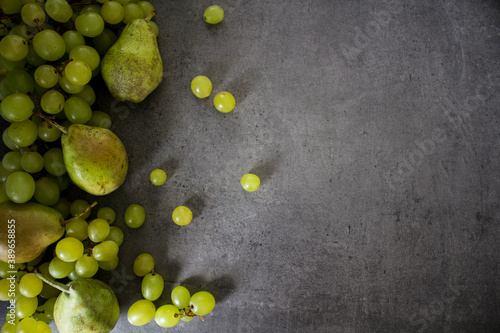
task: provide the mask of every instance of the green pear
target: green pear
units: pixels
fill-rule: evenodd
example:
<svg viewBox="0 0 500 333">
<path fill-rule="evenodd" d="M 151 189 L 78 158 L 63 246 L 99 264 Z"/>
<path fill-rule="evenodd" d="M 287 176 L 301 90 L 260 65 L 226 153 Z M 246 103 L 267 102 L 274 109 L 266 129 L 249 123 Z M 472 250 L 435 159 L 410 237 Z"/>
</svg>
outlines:
<svg viewBox="0 0 500 333">
<path fill-rule="evenodd" d="M 10 259 L 15 261 L 15 263 L 23 263 L 31 261 L 37 257 L 51 244 L 57 241 L 63 236 L 65 228 L 60 224 L 65 220 L 60 212 L 52 208 L 33 202 L 28 202 L 20 204 L 9 201 L 0 203 L 0 260 L 6 262 Z"/>
<path fill-rule="evenodd" d="M 163 66 L 157 43 L 156 36 L 154 32 L 148 23 L 149 18 L 144 19 L 136 19 L 130 22 L 123 30 L 118 39 L 108 51 L 103 58 L 101 64 L 101 73 L 104 80 L 114 98 L 120 101 L 130 101 L 136 103 L 143 101 L 162 81 L 163 73 Z"/>
<path fill-rule="evenodd" d="M 98 196 L 110 193 L 118 188 L 125 180 L 128 168 L 128 157 L 124 146 L 121 140 L 111 131 L 107 129 L 79 124 L 72 124 L 61 137 L 61 141 L 64 161 L 70 179 L 79 187 L 90 194 Z"/>
</svg>

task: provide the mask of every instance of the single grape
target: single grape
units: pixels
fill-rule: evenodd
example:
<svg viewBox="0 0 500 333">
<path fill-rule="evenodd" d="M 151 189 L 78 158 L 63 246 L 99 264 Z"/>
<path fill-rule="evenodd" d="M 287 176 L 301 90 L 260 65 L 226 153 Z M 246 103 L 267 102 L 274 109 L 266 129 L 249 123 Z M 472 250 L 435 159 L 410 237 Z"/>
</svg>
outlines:
<svg viewBox="0 0 500 333">
<path fill-rule="evenodd" d="M 10 149 L 14 151 L 19 151 L 20 149 L 20 147 L 12 141 L 8 135 L 8 128 L 6 128 L 2 134 L 2 140 L 5 145 Z"/>
<path fill-rule="evenodd" d="M 18 295 L 17 298 L 16 305 L 15 310 L 16 308 L 16 315 L 21 318 L 27 318 L 34 314 L 38 305 L 38 301 L 37 297 L 26 297 L 22 295 Z"/>
<path fill-rule="evenodd" d="M 96 49 L 90 46 L 84 45 L 80 45 L 74 47 L 69 54 L 69 58 L 75 60 L 79 60 L 83 61 L 88 64 L 92 71 L 98 68 L 100 61 L 100 56 Z"/>
<path fill-rule="evenodd" d="M 73 60 L 68 63 L 65 68 L 64 73 L 67 78 L 72 84 L 79 85 L 85 85 L 89 82 L 92 77 L 92 71 L 87 63 L 83 61 L 79 60 Z"/>
<path fill-rule="evenodd" d="M 95 37 L 101 34 L 104 28 L 104 21 L 102 17 L 98 14 L 94 12 L 88 12 L 80 15 L 76 18 L 75 22 L 75 26 L 76 30 L 86 37 Z"/>
<path fill-rule="evenodd" d="M 127 226 L 131 228 L 137 228 L 143 225 L 143 224 L 145 220 L 145 213 L 144 209 L 141 205 L 135 204 L 130 204 L 132 205 L 128 206 L 126 210 L 124 215 Z"/>
<path fill-rule="evenodd" d="M 77 216 L 79 215 L 86 209 L 91 205 L 86 201 L 82 199 L 78 199 L 74 201 L 73 201 L 71 205 L 70 210 L 72 216 Z M 91 213 L 91 209 L 84 214 L 85 215 L 79 216 L 84 219 L 85 219 L 89 217 Z"/>
<path fill-rule="evenodd" d="M 9 175 L 6 180 L 4 189 L 6 194 L 10 200 L 16 203 L 23 203 L 29 201 L 33 196 L 35 192 L 35 182 L 32 176 L 28 173 L 21 171 L 16 171 Z"/>
<path fill-rule="evenodd" d="M 42 281 L 36 274 L 32 273 L 28 273 L 22 277 L 19 283 L 19 290 L 22 295 L 26 297 L 35 297 L 39 295 L 42 290 L 43 286 L 43 282 Z"/>
<path fill-rule="evenodd" d="M 118 245 L 114 241 L 108 240 L 110 241 L 104 241 L 93 248 L 92 254 L 94 258 L 98 261 L 107 261 L 111 260 L 115 257 L 117 256 L 119 249 Z"/>
<path fill-rule="evenodd" d="M 48 89 L 53 87 L 57 84 L 59 80 L 59 76 L 57 71 L 53 66 L 44 64 L 44 65 L 39 66 L 35 71 L 34 76 L 35 82 L 43 88 L 48 88 Z"/>
<path fill-rule="evenodd" d="M 99 268 L 98 261 L 92 256 L 85 254 L 80 257 L 75 263 L 75 270 L 78 275 L 83 278 L 90 278 L 94 276 L 97 272 Z"/>
<path fill-rule="evenodd" d="M 44 30 L 37 33 L 33 39 L 33 45 L 37 54 L 42 58 L 48 61 L 56 61 L 64 55 L 66 51 L 66 45 L 62 36 L 53 30 Z"/>
<path fill-rule="evenodd" d="M 34 143 L 38 136 L 38 127 L 30 118 L 25 120 L 11 123 L 11 124 L 8 128 L 8 134 L 10 138 L 14 143 L 20 147 L 25 147 L 29 146 Z"/>
<path fill-rule="evenodd" d="M 56 90 L 52 89 L 45 92 L 42 96 L 40 101 L 40 105 L 45 112 L 49 114 L 56 114 L 62 111 L 64 107 L 65 103 L 65 99 L 64 95 L 60 92 Z"/>
<path fill-rule="evenodd" d="M 22 156 L 21 152 L 15 151 L 8 151 L 4 156 L 2 160 L 2 166 L 7 170 L 11 172 L 19 171 L 23 170 L 21 162 Z"/>
<path fill-rule="evenodd" d="M 73 237 L 81 241 L 83 241 L 88 238 L 88 223 L 82 218 L 76 218 L 65 225 L 66 235 L 66 237 Z"/>
<path fill-rule="evenodd" d="M 112 30 L 108 28 L 104 28 L 103 32 L 98 36 L 93 38 L 92 39 L 93 45 L 100 55 L 104 56 L 109 49 L 116 41 L 118 37 L 117 36 Z"/>
<path fill-rule="evenodd" d="M 64 107 L 64 111 L 67 118 L 69 120 L 73 123 L 84 124 L 89 121 L 92 116 L 92 112 L 91 108 L 88 103 L 84 100 L 78 97 L 70 97 L 65 103 Z"/>
<path fill-rule="evenodd" d="M 60 192 L 59 187 L 56 182 L 52 179 L 48 177 L 43 177 L 38 179 L 35 183 L 35 190 L 34 197 L 37 202 L 43 205 L 50 206 L 56 204 L 59 200 L 60 196 Z"/>
<path fill-rule="evenodd" d="M 162 306 L 156 310 L 155 316 L 155 320 L 158 325 L 165 328 L 174 327 L 178 323 L 181 318 L 180 314 L 181 314 L 180 310 L 172 304 L 168 304 Z"/>
<path fill-rule="evenodd" d="M 189 304 L 191 296 L 190 293 L 187 288 L 186 288 L 182 286 L 177 286 L 172 290 L 171 295 L 171 299 L 173 303 L 176 307 L 180 309 L 186 308 L 191 304 Z"/>
<path fill-rule="evenodd" d="M 38 332 L 38 324 L 35 318 L 26 317 L 18 323 L 15 332 L 18 333 L 25 333 Z"/>
<path fill-rule="evenodd" d="M 67 237 L 62 239 L 57 243 L 55 251 L 58 258 L 66 262 L 74 262 L 82 256 L 84 251 L 84 247 L 81 241 L 73 237 Z"/>
<path fill-rule="evenodd" d="M 23 5 L 23 1 L 13 0 L 8 0 L 4 1 L 0 1 L 0 8 L 3 12 L 4 14 L 9 15 L 16 14 L 20 12 Z"/>
<path fill-rule="evenodd" d="M 21 10 L 21 17 L 24 23 L 32 27 L 37 27 L 43 24 L 45 20 L 45 12 L 41 6 L 34 2 L 28 3 L 23 6 Z"/>
<path fill-rule="evenodd" d="M 247 174 L 243 175 L 240 181 L 241 185 L 246 191 L 251 192 L 255 191 L 259 188 L 260 184 L 260 180 L 259 177 L 254 174 Z"/>
<path fill-rule="evenodd" d="M 101 11 L 101 15 L 105 22 L 109 23 L 110 24 L 117 24 L 121 22 L 123 20 L 124 16 L 124 8 L 119 2 L 115 1 L 108 1 L 102 5 Z"/>
<path fill-rule="evenodd" d="M 92 111 L 92 115 L 90 119 L 86 124 L 86 125 L 104 128 L 109 129 L 111 126 L 112 122 L 110 116 L 106 113 L 102 111 Z"/>
<path fill-rule="evenodd" d="M 127 316 L 129 323 L 135 326 L 142 326 L 150 322 L 154 318 L 156 309 L 154 304 L 148 300 L 142 299 L 132 304 L 128 311 Z"/>
<path fill-rule="evenodd" d="M 25 39 L 17 35 L 7 35 L 0 40 L 0 55 L 7 60 L 15 62 L 23 60 L 28 54 L 29 48 L 28 44 Z"/>
<path fill-rule="evenodd" d="M 123 23 L 127 24 L 136 19 L 140 19 L 144 18 L 144 15 L 142 10 L 140 6 L 135 3 L 130 2 L 124 5 L 123 4 L 124 12 Z"/>
<path fill-rule="evenodd" d="M 64 32 L 62 36 L 66 46 L 65 52 L 69 54 L 75 47 L 85 45 L 85 38 L 82 34 L 75 30 L 69 30 L 65 32 Z"/>
<path fill-rule="evenodd" d="M 153 32 L 157 38 L 159 35 L 159 28 L 157 24 L 153 21 L 149 21 L 147 22 L 149 26 L 153 31 Z"/>
<path fill-rule="evenodd" d="M 112 208 L 108 207 L 103 207 L 98 210 L 97 215 L 98 218 L 101 218 L 107 221 L 110 225 L 114 223 L 116 217 L 116 213 L 115 212 Z"/>
<path fill-rule="evenodd" d="M 191 85 L 191 89 L 194 95 L 199 98 L 204 98 L 208 97 L 211 93 L 212 89 L 212 84 L 209 78 L 205 76 L 197 76 L 192 80 Z"/>
<path fill-rule="evenodd" d="M 37 327 L 36 333 L 51 333 L 52 331 L 49 325 L 46 323 L 42 321 L 36 321 Z"/>
<path fill-rule="evenodd" d="M 26 120 L 34 114 L 32 112 L 35 106 L 31 98 L 27 94 L 23 93 L 14 93 L 4 98 L 1 103 L 0 109 L 3 117 L 5 117 L 8 121 L 13 122 L 17 122 Z"/>
<path fill-rule="evenodd" d="M 44 167 L 46 171 L 50 174 L 54 176 L 61 176 L 66 173 L 66 169 L 63 158 L 62 149 L 57 147 L 54 147 L 45 152 L 44 156 Z"/>
<path fill-rule="evenodd" d="M 172 214 L 172 218 L 174 222 L 178 225 L 183 226 L 187 225 L 192 221 L 193 215 L 191 211 L 188 207 L 182 206 L 180 206 L 175 208 Z"/>
<path fill-rule="evenodd" d="M 85 88 L 85 86 L 83 85 L 76 85 L 70 82 L 67 77 L 63 74 L 59 79 L 59 82 L 58 82 L 61 89 L 66 92 L 73 95 L 81 93 Z"/>
<path fill-rule="evenodd" d="M 75 94 L 75 97 L 78 97 L 84 100 L 85 101 L 91 106 L 95 103 L 96 97 L 95 92 L 91 85 L 86 84 L 81 92 L 77 94 Z"/>
<path fill-rule="evenodd" d="M 96 243 L 103 241 L 108 235 L 110 231 L 110 227 L 109 223 L 105 220 L 100 218 L 99 218 L 92 220 L 88 225 L 88 236 L 90 240 Z"/>
<path fill-rule="evenodd" d="M 115 242 L 119 247 L 123 243 L 124 237 L 123 231 L 118 227 L 114 226 L 111 226 L 110 229 L 109 233 L 105 240 L 111 240 Z"/>
<path fill-rule="evenodd" d="M 206 22 L 210 24 L 216 24 L 222 21 L 224 17 L 224 11 L 221 7 L 216 5 L 212 5 L 205 10 L 203 17 Z"/>
<path fill-rule="evenodd" d="M 227 92 L 219 92 L 214 98 L 214 105 L 218 111 L 225 113 L 227 113 L 233 110 L 235 106 L 235 99 L 233 95 L 231 93 Z"/>
<path fill-rule="evenodd" d="M 190 304 L 192 308 L 192 312 L 197 315 L 203 316 L 209 313 L 214 309 L 215 305 L 215 299 L 211 293 L 205 291 L 201 291 L 196 293 L 192 296 L 190 300 Z"/>
<path fill-rule="evenodd" d="M 29 73 L 25 70 L 20 69 L 16 69 L 11 71 L 5 76 L 5 80 L 9 88 L 12 93 L 21 93 L 26 94 L 34 92 L 35 84 L 34 78 L 31 73 Z"/>
<path fill-rule="evenodd" d="M 30 39 L 34 34 L 32 30 L 32 27 L 30 27 L 24 24 L 20 24 L 11 28 L 9 35 L 10 34 L 14 34 L 19 36 L 27 40 L 28 39 Z"/>
<path fill-rule="evenodd" d="M 44 165 L 44 161 L 43 157 L 40 153 L 36 152 L 26 152 L 21 156 L 21 160 L 20 160 L 23 170 L 29 173 L 35 173 L 40 171 L 43 170 Z"/>
<path fill-rule="evenodd" d="M 74 270 L 75 262 L 66 262 L 57 257 L 54 257 L 50 262 L 48 269 L 49 274 L 53 277 L 57 279 L 61 279 L 66 277 Z"/>
<path fill-rule="evenodd" d="M 166 172 L 160 169 L 156 169 L 152 171 L 150 175 L 150 179 L 153 184 L 157 186 L 163 185 L 165 182 L 167 178 Z"/>
<path fill-rule="evenodd" d="M 44 8 L 49 17 L 58 22 L 64 23 L 71 19 L 73 14 L 73 10 L 66 0 L 46 0 Z"/>
<path fill-rule="evenodd" d="M 160 297 L 163 292 L 164 286 L 164 279 L 160 274 L 156 273 L 149 273 L 143 277 L 141 288 L 142 294 L 144 298 L 151 301 L 155 301 Z"/>
<path fill-rule="evenodd" d="M 153 271 L 155 262 L 154 263 L 154 259 L 150 254 L 146 253 L 141 253 L 143 254 L 138 255 L 135 260 L 133 266 L 133 270 L 136 275 L 140 277 L 142 277 L 149 273 Z"/>
<path fill-rule="evenodd" d="M 154 12 L 154 7 L 150 2 L 146 1 L 140 1 L 136 3 L 141 9 L 143 13 L 143 17 L 145 18 L 152 14 L 153 10 Z"/>
<path fill-rule="evenodd" d="M 117 268 L 119 262 L 119 258 L 120 257 L 116 256 L 114 258 L 108 261 L 99 261 L 98 263 L 100 268 L 106 271 L 111 271 Z"/>
<path fill-rule="evenodd" d="M 0 182 L 5 183 L 5 182 L 7 178 L 12 172 L 5 169 L 1 163 L 0 164 Z"/>
</svg>

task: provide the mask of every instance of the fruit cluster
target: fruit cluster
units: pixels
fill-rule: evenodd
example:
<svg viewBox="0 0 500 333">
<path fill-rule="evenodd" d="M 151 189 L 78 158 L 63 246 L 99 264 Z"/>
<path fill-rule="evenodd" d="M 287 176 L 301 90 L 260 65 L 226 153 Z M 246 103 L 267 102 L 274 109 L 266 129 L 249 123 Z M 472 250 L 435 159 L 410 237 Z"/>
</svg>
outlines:
<svg viewBox="0 0 500 333">
<path fill-rule="evenodd" d="M 144 299 L 139 300 L 132 304 L 128 311 L 128 321 L 135 326 L 142 326 L 150 322 L 154 318 L 156 323 L 160 326 L 166 328 L 175 326 L 180 321 L 189 322 L 195 317 L 199 317 L 203 320 L 202 316 L 209 314 L 215 308 L 215 299 L 213 295 L 206 291 L 199 291 L 192 295 L 186 287 L 179 285 L 172 289 L 170 296 L 172 304 L 165 304 L 156 308 L 153 302 L 160 298 L 164 290 L 165 283 L 163 277 L 154 270 L 155 263 L 153 258 L 149 253 L 144 253 L 137 256 L 134 262 L 133 270 L 136 275 L 143 278 L 141 288 Z"/>
</svg>

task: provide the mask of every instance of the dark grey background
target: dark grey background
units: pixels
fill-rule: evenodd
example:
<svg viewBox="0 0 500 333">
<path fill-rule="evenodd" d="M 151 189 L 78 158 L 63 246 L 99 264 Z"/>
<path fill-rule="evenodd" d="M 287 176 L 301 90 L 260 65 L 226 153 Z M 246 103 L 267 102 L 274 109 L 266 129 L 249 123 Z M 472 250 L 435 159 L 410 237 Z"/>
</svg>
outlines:
<svg viewBox="0 0 500 333">
<path fill-rule="evenodd" d="M 225 11 L 224 22 L 209 27 L 201 17 L 211 1 L 154 1 L 160 33 L 158 41 L 165 68 L 164 82 L 140 105 L 117 102 L 103 96 L 99 104 L 112 115 L 114 132 L 125 142 L 131 165 L 126 183 L 116 192 L 98 199 L 100 206 L 114 207 L 127 237 L 120 251 L 121 266 L 113 273 L 100 276 L 115 289 L 123 311 L 116 332 L 160 332 L 154 321 L 141 328 L 132 327 L 125 318 L 129 306 L 141 298 L 140 279 L 131 273 L 135 256 L 146 251 L 156 258 L 156 270 L 169 282 L 156 306 L 170 303 L 169 295 L 173 285 L 181 283 L 193 292 L 206 289 L 217 297 L 216 309 L 201 322 L 180 323 L 173 332 L 500 332 L 499 169 L 500 4 L 496 1 L 469 0 L 375 1 L 218 1 Z M 224 115 L 191 94 L 190 81 L 197 75 L 207 75 L 213 83 L 213 94 L 225 90 L 236 96 L 235 111 Z M 122 214 L 131 203 L 144 205 L 148 219 L 139 230 L 126 229 Z M 170 220 L 174 207 L 185 204 L 193 210 L 195 217 L 189 226 L 179 227 Z M 258 191 L 247 194 L 238 183 L 241 175 L 254 171 L 264 181 Z M 169 177 L 165 185 L 156 188 L 149 181 L 149 173 L 156 168 L 165 168 Z M 77 192 L 74 197 L 93 199 Z"/>
</svg>

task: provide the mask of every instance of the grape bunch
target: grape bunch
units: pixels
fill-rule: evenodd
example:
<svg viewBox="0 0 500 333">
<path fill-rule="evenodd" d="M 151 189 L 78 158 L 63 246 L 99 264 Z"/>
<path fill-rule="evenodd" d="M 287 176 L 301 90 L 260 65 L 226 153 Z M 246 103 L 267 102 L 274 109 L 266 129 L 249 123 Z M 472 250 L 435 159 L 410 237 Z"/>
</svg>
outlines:
<svg viewBox="0 0 500 333">
<path fill-rule="evenodd" d="M 163 277 L 154 270 L 155 263 L 153 258 L 149 253 L 144 253 L 137 256 L 134 262 L 133 270 L 136 275 L 143 278 L 141 286 L 142 294 L 144 298 L 133 303 L 128 311 L 127 317 L 129 322 L 135 326 L 142 326 L 148 323 L 154 319 L 159 326 L 166 328 L 176 326 L 180 321 L 189 322 L 195 317 L 199 317 L 203 320 L 203 316 L 208 314 L 215 308 L 215 299 L 213 295 L 206 291 L 199 291 L 192 295 L 186 287 L 179 285 L 172 289 L 170 296 L 172 303 L 163 305 L 157 308 L 153 302 L 160 298 L 164 290 L 165 283 Z"/>
</svg>

